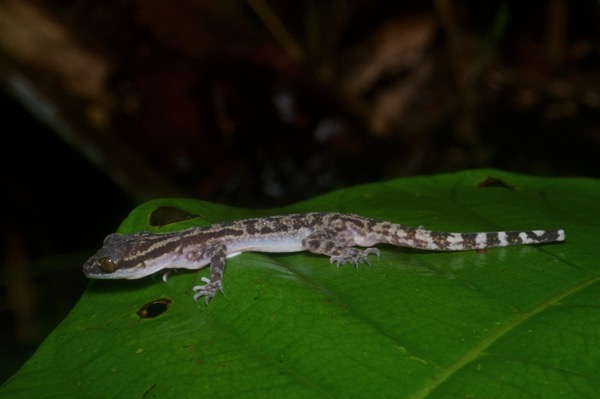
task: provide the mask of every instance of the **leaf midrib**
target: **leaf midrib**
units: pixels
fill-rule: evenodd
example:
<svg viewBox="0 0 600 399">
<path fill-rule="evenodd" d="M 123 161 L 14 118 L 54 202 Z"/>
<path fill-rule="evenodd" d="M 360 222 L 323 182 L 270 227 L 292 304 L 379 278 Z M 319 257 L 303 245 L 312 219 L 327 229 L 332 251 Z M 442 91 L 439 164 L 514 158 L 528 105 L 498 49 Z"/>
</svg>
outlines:
<svg viewBox="0 0 600 399">
<path fill-rule="evenodd" d="M 558 303 L 565 298 L 580 291 L 589 286 L 600 281 L 600 276 L 592 276 L 562 291 L 542 302 L 528 311 L 518 314 L 512 319 L 499 328 L 493 333 L 483 339 L 469 351 L 459 358 L 453 363 L 437 372 L 421 389 L 411 396 L 411 399 L 418 399 L 425 398 L 444 382 L 467 365 L 476 359 L 488 348 L 506 334 L 523 323 L 539 313 Z"/>
</svg>

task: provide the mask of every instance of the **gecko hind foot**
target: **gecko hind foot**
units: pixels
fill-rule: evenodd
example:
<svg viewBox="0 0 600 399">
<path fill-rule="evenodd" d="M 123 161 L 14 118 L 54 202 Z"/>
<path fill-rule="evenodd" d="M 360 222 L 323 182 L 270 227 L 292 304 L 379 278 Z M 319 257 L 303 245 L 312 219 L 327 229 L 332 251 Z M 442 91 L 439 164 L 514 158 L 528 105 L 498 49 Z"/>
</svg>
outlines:
<svg viewBox="0 0 600 399">
<path fill-rule="evenodd" d="M 197 302 L 203 295 L 205 298 L 205 302 L 207 306 L 211 298 L 215 296 L 217 292 L 224 293 L 221 281 L 216 281 L 214 282 L 205 277 L 201 277 L 201 281 L 207 284 L 203 285 L 199 285 L 192 288 L 195 293 L 193 299 Z"/>
<path fill-rule="evenodd" d="M 358 265 L 362 263 L 369 265 L 371 265 L 367 255 L 374 254 L 380 257 L 380 251 L 376 248 L 368 248 L 362 251 L 354 248 L 346 248 L 343 253 L 339 255 L 335 255 L 330 257 L 330 263 L 336 263 L 337 267 L 341 266 L 348 263 L 358 267 Z"/>
</svg>

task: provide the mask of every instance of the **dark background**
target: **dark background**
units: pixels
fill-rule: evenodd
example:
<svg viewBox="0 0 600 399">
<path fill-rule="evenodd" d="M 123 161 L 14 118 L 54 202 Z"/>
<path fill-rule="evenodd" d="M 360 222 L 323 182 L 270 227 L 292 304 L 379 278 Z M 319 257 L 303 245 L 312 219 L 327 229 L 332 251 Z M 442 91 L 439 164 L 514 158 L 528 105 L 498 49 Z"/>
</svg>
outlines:
<svg viewBox="0 0 600 399">
<path fill-rule="evenodd" d="M 345 186 L 391 178 L 490 167 L 543 176 L 600 176 L 600 6 L 596 0 L 502 1 L 315 1 L 297 2 L 175 0 L 71 1 L 0 0 L 0 120 L 4 140 L 0 162 L 3 208 L 0 273 L 1 380 L 10 376 L 69 311 L 86 287 L 80 266 L 137 203 L 156 197 L 183 196 L 254 208 L 281 206 Z"/>
</svg>

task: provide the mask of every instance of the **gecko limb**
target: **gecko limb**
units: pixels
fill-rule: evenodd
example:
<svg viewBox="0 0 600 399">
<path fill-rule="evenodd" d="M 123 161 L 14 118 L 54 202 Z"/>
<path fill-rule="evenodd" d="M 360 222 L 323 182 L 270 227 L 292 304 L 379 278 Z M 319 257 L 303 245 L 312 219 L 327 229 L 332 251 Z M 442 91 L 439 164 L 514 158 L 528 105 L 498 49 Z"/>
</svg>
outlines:
<svg viewBox="0 0 600 399">
<path fill-rule="evenodd" d="M 336 263 L 338 267 L 348 263 L 357 266 L 362 263 L 370 264 L 368 255 L 373 254 L 379 256 L 380 252 L 377 248 L 369 248 L 365 250 L 360 250 L 352 247 L 356 244 L 347 230 L 331 229 L 323 229 L 314 232 L 301 242 L 304 248 L 313 253 L 326 255 L 330 256 L 330 263 Z"/>
<path fill-rule="evenodd" d="M 210 278 L 202 277 L 200 280 L 206 284 L 204 285 L 193 286 L 193 290 L 195 293 L 193 300 L 196 301 L 203 296 L 205 297 L 205 303 L 208 304 L 211 298 L 215 296 L 217 292 L 223 293 L 223 277 L 227 252 L 227 247 L 223 244 L 214 244 L 209 247 L 204 254 L 206 257 L 210 257 L 211 261 L 210 264 Z"/>
<path fill-rule="evenodd" d="M 365 250 L 359 250 L 355 248 L 345 248 L 340 255 L 334 255 L 330 257 L 330 263 L 336 263 L 338 267 L 348 263 L 357 266 L 362 263 L 370 265 L 370 262 L 367 255 L 374 254 L 380 257 L 380 251 L 376 248 L 368 248 Z"/>
</svg>

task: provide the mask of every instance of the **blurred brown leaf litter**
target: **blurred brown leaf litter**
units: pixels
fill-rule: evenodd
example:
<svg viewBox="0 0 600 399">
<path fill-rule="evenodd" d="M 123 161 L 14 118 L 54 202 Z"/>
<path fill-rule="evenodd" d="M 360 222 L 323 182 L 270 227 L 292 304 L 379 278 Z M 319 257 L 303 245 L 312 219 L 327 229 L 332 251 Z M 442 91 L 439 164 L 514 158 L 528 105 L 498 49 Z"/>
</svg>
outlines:
<svg viewBox="0 0 600 399">
<path fill-rule="evenodd" d="M 47 119 L 48 123 L 137 201 L 158 196 L 183 195 L 252 206 L 271 206 L 301 199 L 342 186 L 391 177 L 488 166 L 541 174 L 590 174 L 576 158 L 568 168 L 554 157 L 566 145 L 576 150 L 598 142 L 599 83 L 598 78 L 598 5 L 593 0 L 576 4 L 559 1 L 522 3 L 500 1 L 483 6 L 474 1 L 396 2 L 269 2 L 261 0 L 222 3 L 209 1 L 64 1 L 6 0 L 0 3 L 0 20 L 3 81 L 11 93 Z"/>
</svg>

